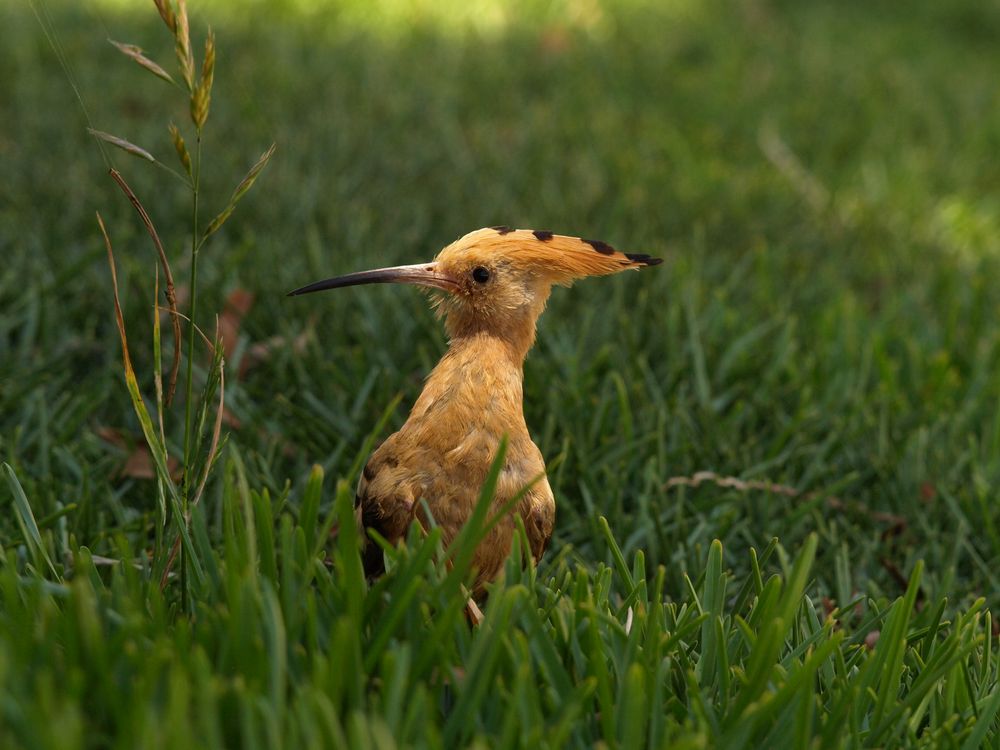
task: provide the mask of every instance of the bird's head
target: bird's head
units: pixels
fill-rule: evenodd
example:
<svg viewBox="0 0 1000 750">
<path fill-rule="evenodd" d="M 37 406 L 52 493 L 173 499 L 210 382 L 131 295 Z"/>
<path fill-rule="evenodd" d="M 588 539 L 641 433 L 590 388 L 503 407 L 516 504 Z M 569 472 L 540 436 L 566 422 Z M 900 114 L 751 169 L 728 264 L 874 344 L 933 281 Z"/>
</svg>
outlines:
<svg viewBox="0 0 1000 750">
<path fill-rule="evenodd" d="M 292 295 L 361 284 L 380 283 L 409 283 L 431 288 L 437 305 L 445 318 L 448 331 L 453 338 L 482 331 L 493 332 L 508 337 L 515 336 L 526 351 L 533 339 L 535 322 L 543 310 L 553 284 L 568 285 L 581 277 L 607 275 L 628 269 L 637 269 L 662 263 L 661 259 L 644 255 L 621 253 L 604 242 L 554 234 L 546 231 L 516 230 L 501 226 L 474 231 L 448 245 L 431 262 L 359 272 L 320 281 L 293 291 Z"/>
</svg>

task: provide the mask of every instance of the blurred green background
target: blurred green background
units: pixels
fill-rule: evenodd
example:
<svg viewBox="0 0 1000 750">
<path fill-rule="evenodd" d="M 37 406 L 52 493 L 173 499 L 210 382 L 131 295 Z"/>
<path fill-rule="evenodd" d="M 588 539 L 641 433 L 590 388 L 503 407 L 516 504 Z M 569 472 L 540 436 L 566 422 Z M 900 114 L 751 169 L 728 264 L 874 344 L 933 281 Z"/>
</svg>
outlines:
<svg viewBox="0 0 1000 750">
<path fill-rule="evenodd" d="M 747 548 L 778 536 L 792 548 L 811 530 L 820 533 L 818 587 L 845 602 L 857 590 L 894 596 L 917 558 L 927 560 L 926 590 L 961 601 L 983 593 L 996 605 L 1000 540 L 995 509 L 1000 472 L 1000 160 L 1000 5 L 994 2 L 646 2 L 214 2 L 190 7 L 197 51 L 209 23 L 216 31 L 219 63 L 204 147 L 205 211 L 219 210 L 249 164 L 274 140 L 277 155 L 232 219 L 202 252 L 199 325 L 208 328 L 234 292 L 254 295 L 231 338 L 228 440 L 243 455 L 255 486 L 297 492 L 312 462 L 341 477 L 394 395 L 404 396 L 389 425 L 398 426 L 446 342 L 424 299 L 413 290 L 377 287 L 288 300 L 285 291 L 322 277 L 392 262 L 419 262 L 470 229 L 500 223 L 600 238 L 629 251 L 663 255 L 666 265 L 641 274 L 589 281 L 555 293 L 526 366 L 526 415 L 547 459 L 560 509 L 553 551 L 589 565 L 606 557 L 596 518 L 605 514 L 626 550 L 645 549 L 649 565 L 666 564 L 668 590 L 680 591 L 683 571 L 701 562 L 713 537 L 726 541 L 727 564 L 744 569 Z M 178 280 L 187 276 L 185 187 L 157 168 L 89 139 L 87 124 L 131 140 L 172 164 L 167 123 L 188 121 L 183 96 L 125 59 L 105 38 L 137 44 L 172 70 L 172 48 L 150 3 L 46 1 L 0 6 L 0 457 L 13 465 L 40 518 L 61 513 L 65 531 L 100 553 L 115 529 L 143 537 L 154 513 L 152 483 L 122 468 L 139 433 L 122 384 L 108 270 L 93 212 L 103 212 L 114 240 L 136 366 L 151 393 L 149 337 L 154 257 L 144 232 L 105 172 L 110 159 L 145 201 L 167 244 Z M 799 497 L 721 487 L 667 488 L 668 479 L 700 471 L 795 487 Z M 85 114 L 50 42 L 56 43 L 90 117 Z M 5 518 L 0 538 L 16 532 Z"/>
</svg>

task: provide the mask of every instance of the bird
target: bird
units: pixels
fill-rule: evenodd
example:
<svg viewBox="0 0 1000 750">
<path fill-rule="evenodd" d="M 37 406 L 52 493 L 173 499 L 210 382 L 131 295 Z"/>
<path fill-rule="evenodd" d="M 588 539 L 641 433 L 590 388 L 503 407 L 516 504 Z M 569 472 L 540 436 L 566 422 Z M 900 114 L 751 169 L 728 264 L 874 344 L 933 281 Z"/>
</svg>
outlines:
<svg viewBox="0 0 1000 750">
<path fill-rule="evenodd" d="M 448 545 L 469 519 L 503 439 L 507 443 L 490 510 L 491 515 L 512 504 L 506 515 L 487 533 L 472 557 L 473 598 L 484 597 L 486 586 L 498 576 L 509 556 L 517 526 L 514 514 L 521 516 L 534 563 L 540 562 L 554 530 L 556 503 L 546 476 L 543 455 L 530 436 L 523 412 L 523 363 L 536 338 L 536 324 L 555 285 L 569 286 L 578 279 L 656 266 L 663 260 L 644 254 L 621 253 L 606 242 L 556 234 L 546 231 L 495 226 L 472 231 L 443 248 L 431 262 L 361 271 L 318 281 L 288 293 L 292 296 L 363 284 L 400 283 L 426 287 L 448 335 L 448 349 L 429 375 L 404 424 L 376 448 L 364 466 L 355 495 L 355 516 L 360 534 L 365 575 L 372 580 L 386 572 L 383 551 L 368 535 L 372 529 L 393 545 L 403 540 L 415 519 L 425 526 L 427 509 Z"/>
</svg>

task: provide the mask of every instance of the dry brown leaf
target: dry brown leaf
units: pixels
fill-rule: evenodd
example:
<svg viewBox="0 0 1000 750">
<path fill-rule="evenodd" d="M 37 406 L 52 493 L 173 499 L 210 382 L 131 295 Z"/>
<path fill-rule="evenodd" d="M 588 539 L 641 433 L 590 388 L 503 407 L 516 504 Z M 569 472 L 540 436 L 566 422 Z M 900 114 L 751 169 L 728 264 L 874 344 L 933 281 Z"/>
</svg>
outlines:
<svg viewBox="0 0 1000 750">
<path fill-rule="evenodd" d="M 539 47 L 543 53 L 554 56 L 561 56 L 572 48 L 573 44 L 573 38 L 566 27 L 552 26 L 543 31 L 539 39 Z"/>
<path fill-rule="evenodd" d="M 152 458 L 147 447 L 142 444 L 136 446 L 128 457 L 119 474 L 120 476 L 139 479 L 155 479 L 155 469 Z M 182 474 L 178 460 L 170 455 L 167 463 L 171 478 L 175 482 L 180 480 Z"/>
<path fill-rule="evenodd" d="M 121 430 L 107 426 L 101 426 L 95 429 L 95 434 L 107 443 L 122 450 L 127 450 L 129 445 L 134 445 L 118 473 L 118 476 L 139 479 L 155 479 L 155 467 L 149 450 L 139 436 L 128 436 Z M 179 462 L 172 455 L 168 460 L 168 467 L 171 477 L 175 481 L 179 481 L 181 474 Z"/>
<path fill-rule="evenodd" d="M 829 618 L 836 609 L 836 602 L 828 596 L 823 596 L 821 602 L 825 618 Z"/>
<path fill-rule="evenodd" d="M 252 368 L 266 361 L 277 351 L 288 348 L 295 353 L 302 353 L 307 346 L 312 334 L 312 330 L 305 330 L 289 341 L 287 337 L 280 335 L 272 336 L 264 341 L 253 344 L 245 353 L 241 360 L 237 379 L 243 380 Z"/>
<path fill-rule="evenodd" d="M 926 503 L 930 503 L 937 497 L 937 490 L 935 484 L 929 481 L 925 481 L 920 486 L 920 492 L 921 500 Z"/>
<path fill-rule="evenodd" d="M 223 407 L 222 416 L 221 418 L 223 423 L 234 429 L 240 429 L 242 426 L 242 421 L 229 410 L 228 407 Z"/>
<path fill-rule="evenodd" d="M 235 288 L 227 297 L 224 308 L 219 320 L 219 331 L 223 344 L 224 356 L 227 360 L 231 358 L 237 344 L 243 319 L 253 307 L 255 297 L 253 293 L 241 288 Z"/>
<path fill-rule="evenodd" d="M 106 442 L 114 446 L 125 449 L 126 445 L 126 441 L 120 430 L 106 426 L 100 426 L 95 429 L 96 435 Z"/>
</svg>

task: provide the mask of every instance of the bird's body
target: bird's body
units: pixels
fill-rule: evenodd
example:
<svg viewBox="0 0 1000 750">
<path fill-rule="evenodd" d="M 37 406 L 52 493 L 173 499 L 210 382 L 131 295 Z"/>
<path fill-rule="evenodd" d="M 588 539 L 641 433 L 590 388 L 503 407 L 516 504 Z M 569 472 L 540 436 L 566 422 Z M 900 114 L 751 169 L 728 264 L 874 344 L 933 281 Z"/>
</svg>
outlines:
<svg viewBox="0 0 1000 750">
<path fill-rule="evenodd" d="M 508 442 L 492 508 L 499 509 L 525 488 L 531 486 L 514 510 L 522 516 L 534 558 L 539 559 L 552 532 L 555 515 L 554 497 L 545 478 L 543 457 L 531 439 L 522 414 L 522 360 L 487 333 L 453 340 L 451 348 L 430 375 L 405 424 L 373 453 L 365 468 L 357 492 L 357 517 L 362 529 L 374 529 L 389 541 L 401 538 L 422 508 L 418 500 L 423 499 L 435 521 L 441 528 L 447 545 L 469 517 L 504 436 Z M 500 569 L 509 550 L 516 523 L 509 515 L 492 530 L 476 556 L 477 582 L 490 581 Z M 382 572 L 382 551 L 372 543 L 366 548 L 365 569 L 370 575 Z"/>
<path fill-rule="evenodd" d="M 474 560 L 477 592 L 497 575 L 509 553 L 516 526 L 513 512 L 522 518 L 533 558 L 539 560 L 552 534 L 555 517 L 555 501 L 545 475 L 544 459 L 530 436 L 522 410 L 523 361 L 533 343 L 537 318 L 543 312 L 552 284 L 569 284 L 576 278 L 657 264 L 659 260 L 648 256 L 620 254 L 605 243 L 533 231 L 496 227 L 472 232 L 444 249 L 432 263 L 351 274 L 304 287 L 298 293 L 355 284 L 394 281 L 420 284 L 445 292 L 436 298 L 450 338 L 449 349 L 430 375 L 405 424 L 376 449 L 365 466 L 356 494 L 356 516 L 365 541 L 364 558 L 366 573 L 378 576 L 384 569 L 382 551 L 366 534 L 370 528 L 392 543 L 399 541 L 415 519 L 425 523 L 424 505 L 442 531 L 447 545 L 470 517 L 502 439 L 508 440 L 493 502 L 493 509 L 499 510 L 520 494 L 511 514 L 503 518 L 479 545 Z"/>
</svg>

